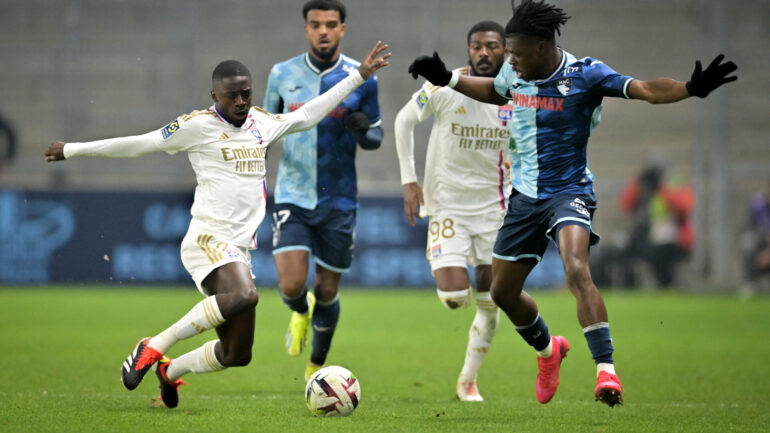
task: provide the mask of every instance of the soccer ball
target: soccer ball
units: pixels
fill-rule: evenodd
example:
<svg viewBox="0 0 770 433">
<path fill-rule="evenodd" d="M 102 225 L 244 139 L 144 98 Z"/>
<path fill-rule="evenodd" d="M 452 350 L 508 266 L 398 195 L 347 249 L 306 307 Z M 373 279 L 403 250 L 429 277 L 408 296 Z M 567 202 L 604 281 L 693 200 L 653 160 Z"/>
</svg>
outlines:
<svg viewBox="0 0 770 433">
<path fill-rule="evenodd" d="M 310 411 L 317 415 L 324 416 L 349 416 L 359 404 L 361 396 L 360 382 L 349 370 L 339 366 L 328 366 L 320 369 L 310 377 L 306 385 L 305 394 L 306 404 Z"/>
</svg>

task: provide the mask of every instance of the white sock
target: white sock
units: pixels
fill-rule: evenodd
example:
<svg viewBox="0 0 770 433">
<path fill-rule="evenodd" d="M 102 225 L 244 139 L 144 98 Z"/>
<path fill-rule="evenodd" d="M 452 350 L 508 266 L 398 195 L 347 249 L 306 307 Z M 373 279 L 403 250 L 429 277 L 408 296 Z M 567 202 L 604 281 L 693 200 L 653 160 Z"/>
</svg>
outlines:
<svg viewBox="0 0 770 433">
<path fill-rule="evenodd" d="M 545 358 L 546 358 L 550 357 L 553 353 L 553 340 L 550 340 L 546 348 L 540 351 L 536 351 L 539 356 Z"/>
<path fill-rule="evenodd" d="M 606 363 L 600 363 L 598 364 L 597 365 L 597 378 L 599 374 L 599 373 L 603 371 L 607 372 L 607 373 L 615 375 L 616 374 L 614 366 L 614 364 Z"/>
<path fill-rule="evenodd" d="M 197 304 L 183 317 L 173 325 L 157 335 L 150 340 L 147 345 L 161 353 L 165 353 L 177 342 L 216 327 L 225 322 L 225 320 L 220 312 L 215 296 L 211 296 L 206 298 Z"/>
<path fill-rule="evenodd" d="M 173 360 L 166 371 L 168 379 L 173 381 L 190 372 L 197 373 L 204 373 L 216 371 L 220 371 L 226 368 L 218 360 L 215 353 L 215 347 L 219 340 L 213 340 L 206 343 L 202 346 Z"/>
<path fill-rule="evenodd" d="M 485 358 L 492 340 L 496 332 L 499 322 L 499 310 L 492 300 L 489 292 L 481 292 L 476 295 L 477 312 L 469 330 L 469 339 L 466 351 L 465 360 L 463 367 L 460 374 L 460 381 L 467 382 L 471 382 L 475 380 L 478 372 Z"/>
</svg>

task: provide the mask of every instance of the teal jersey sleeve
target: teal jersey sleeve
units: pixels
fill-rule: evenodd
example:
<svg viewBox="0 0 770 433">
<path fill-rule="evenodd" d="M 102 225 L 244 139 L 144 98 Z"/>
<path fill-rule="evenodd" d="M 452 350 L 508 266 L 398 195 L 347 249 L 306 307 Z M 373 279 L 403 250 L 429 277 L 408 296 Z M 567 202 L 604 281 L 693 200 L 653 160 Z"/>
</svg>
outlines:
<svg viewBox="0 0 770 433">
<path fill-rule="evenodd" d="M 495 91 L 501 96 L 507 99 L 511 98 L 510 90 L 510 86 L 517 78 L 512 68 L 511 64 L 505 61 L 494 81 Z"/>
<path fill-rule="evenodd" d="M 280 74 L 277 67 L 274 65 L 269 74 L 267 84 L 264 100 L 262 108 L 269 113 L 279 114 L 283 112 L 283 102 L 278 89 L 279 77 Z"/>
</svg>

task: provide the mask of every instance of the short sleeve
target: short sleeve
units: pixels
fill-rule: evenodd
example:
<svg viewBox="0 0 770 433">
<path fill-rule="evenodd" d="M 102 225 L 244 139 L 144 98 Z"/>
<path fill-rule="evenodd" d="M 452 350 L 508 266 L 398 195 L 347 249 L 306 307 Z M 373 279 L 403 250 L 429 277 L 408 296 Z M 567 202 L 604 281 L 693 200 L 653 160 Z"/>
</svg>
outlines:
<svg viewBox="0 0 770 433">
<path fill-rule="evenodd" d="M 628 87 L 633 78 L 618 73 L 610 67 L 599 60 L 587 58 L 582 68 L 582 74 L 587 86 L 590 90 L 602 96 L 630 98 L 628 94 Z"/>
<path fill-rule="evenodd" d="M 511 99 L 510 86 L 513 81 L 515 77 L 511 64 L 505 61 L 494 81 L 495 91 L 501 96 L 506 99 Z"/>
</svg>

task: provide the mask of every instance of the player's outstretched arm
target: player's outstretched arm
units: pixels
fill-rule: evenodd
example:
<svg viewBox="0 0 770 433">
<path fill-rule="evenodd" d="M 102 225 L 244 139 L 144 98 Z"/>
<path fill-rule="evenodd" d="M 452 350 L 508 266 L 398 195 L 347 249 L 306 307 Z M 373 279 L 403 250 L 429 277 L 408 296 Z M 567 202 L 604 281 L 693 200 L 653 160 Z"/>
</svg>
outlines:
<svg viewBox="0 0 770 433">
<path fill-rule="evenodd" d="M 117 158 L 129 158 L 141 156 L 161 150 L 165 150 L 168 146 L 159 146 L 161 131 L 154 131 L 141 135 L 106 139 L 88 142 L 72 143 L 66 143 L 58 141 L 53 142 L 44 153 L 46 162 L 60 161 L 74 157 L 87 156 L 91 156 Z"/>
<path fill-rule="evenodd" d="M 421 56 L 415 59 L 409 67 L 408 71 L 415 80 L 420 76 L 422 76 L 434 85 L 441 86 L 448 86 L 465 95 L 481 102 L 499 105 L 505 104 L 507 101 L 495 91 L 494 84 L 494 78 L 461 76 L 455 72 L 450 72 L 446 67 L 436 51 L 432 56 Z"/>
<path fill-rule="evenodd" d="M 63 151 L 65 142 L 56 141 L 52 143 L 44 153 L 46 162 L 51 162 L 60 161 L 65 159 Z"/>
<path fill-rule="evenodd" d="M 381 55 L 388 47 L 388 45 L 378 41 L 368 55 L 364 58 L 359 67 L 358 70 L 362 78 L 366 80 L 377 70 L 386 66 L 390 63 L 386 60 L 391 57 L 391 53 L 388 53 Z"/>
<path fill-rule="evenodd" d="M 696 61 L 696 65 L 690 80 L 686 83 L 668 78 L 659 78 L 647 81 L 635 80 L 630 83 L 628 91 L 631 98 L 644 100 L 654 104 L 676 102 L 691 96 L 704 98 L 712 91 L 724 84 L 737 80 L 737 76 L 727 76 L 738 69 L 736 65 L 732 62 L 721 63 L 725 55 L 719 54 L 704 71 L 700 61 Z"/>
</svg>

